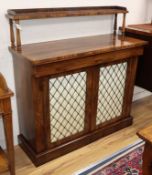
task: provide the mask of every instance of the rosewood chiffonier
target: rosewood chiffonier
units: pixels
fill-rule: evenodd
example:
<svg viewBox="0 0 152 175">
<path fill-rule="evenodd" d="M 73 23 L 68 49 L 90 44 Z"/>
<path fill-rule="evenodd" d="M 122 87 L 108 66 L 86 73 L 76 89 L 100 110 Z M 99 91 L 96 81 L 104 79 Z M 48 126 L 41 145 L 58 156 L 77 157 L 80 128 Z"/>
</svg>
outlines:
<svg viewBox="0 0 152 175">
<path fill-rule="evenodd" d="M 125 28 L 125 19 L 128 11 L 125 7 L 111 6 L 105 7 L 91 7 L 69 8 L 28 9 L 16 9 L 8 10 L 7 16 L 10 23 L 10 31 L 11 45 L 9 49 L 13 57 L 15 78 L 18 107 L 20 131 L 19 139 L 21 146 L 31 159 L 36 166 L 40 165 L 46 162 L 92 142 L 102 137 L 127 126 L 131 125 L 133 118 L 130 114 L 136 70 L 138 60 L 138 56 L 142 55 L 146 42 L 136 39 L 124 36 Z M 114 15 L 113 33 L 105 35 L 91 36 L 38 43 L 32 44 L 21 44 L 20 30 L 18 27 L 20 20 L 30 20 L 46 18 L 51 18 L 75 16 L 94 16 L 97 15 Z M 122 29 L 122 35 L 117 35 L 117 19 L 119 14 L 123 16 Z M 16 35 L 14 35 L 14 25 L 15 27 Z"/>
</svg>

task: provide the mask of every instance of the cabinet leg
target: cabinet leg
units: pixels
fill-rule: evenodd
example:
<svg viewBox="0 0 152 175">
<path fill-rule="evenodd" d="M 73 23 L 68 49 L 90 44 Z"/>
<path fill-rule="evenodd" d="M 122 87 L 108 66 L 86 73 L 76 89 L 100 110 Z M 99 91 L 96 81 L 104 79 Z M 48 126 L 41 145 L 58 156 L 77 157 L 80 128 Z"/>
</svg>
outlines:
<svg viewBox="0 0 152 175">
<path fill-rule="evenodd" d="M 152 173 L 152 145 L 149 144 L 151 143 L 146 143 L 145 148 L 143 155 L 143 175 L 151 175 Z"/>
<path fill-rule="evenodd" d="M 4 128 L 6 140 L 6 144 L 8 156 L 9 165 L 10 173 L 11 175 L 15 175 L 15 166 L 14 151 L 13 136 L 12 120 L 12 116 L 11 115 L 7 115 L 3 117 Z"/>
</svg>

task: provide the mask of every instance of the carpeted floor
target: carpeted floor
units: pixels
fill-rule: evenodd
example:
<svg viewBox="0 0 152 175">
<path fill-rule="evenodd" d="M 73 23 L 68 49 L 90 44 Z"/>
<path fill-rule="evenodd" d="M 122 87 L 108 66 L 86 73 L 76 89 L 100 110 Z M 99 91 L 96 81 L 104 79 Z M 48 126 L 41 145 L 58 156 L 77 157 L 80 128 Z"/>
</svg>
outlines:
<svg viewBox="0 0 152 175">
<path fill-rule="evenodd" d="M 135 143 L 131 145 L 108 157 L 86 168 L 85 169 L 75 173 L 74 175 L 142 175 L 142 156 L 144 149 L 144 142 L 141 140 L 140 140 Z"/>
</svg>

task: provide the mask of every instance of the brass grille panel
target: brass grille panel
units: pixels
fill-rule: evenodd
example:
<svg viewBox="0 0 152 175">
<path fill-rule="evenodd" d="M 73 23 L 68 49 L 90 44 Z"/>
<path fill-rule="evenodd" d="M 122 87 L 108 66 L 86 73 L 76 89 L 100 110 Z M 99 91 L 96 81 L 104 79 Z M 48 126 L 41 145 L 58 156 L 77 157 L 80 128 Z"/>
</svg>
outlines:
<svg viewBox="0 0 152 175">
<path fill-rule="evenodd" d="M 69 136 L 79 133 L 84 130 L 85 107 L 86 89 L 86 73 L 84 72 L 80 72 L 82 73 L 77 73 L 70 75 L 65 76 L 51 79 L 49 81 L 49 91 L 50 111 L 50 118 L 51 138 L 51 142 L 55 142 L 59 140 L 63 139 Z"/>
<path fill-rule="evenodd" d="M 127 71 L 127 62 L 123 63 L 112 65 L 105 67 L 100 68 L 100 77 L 99 84 L 98 101 L 97 116 L 96 121 L 96 125 L 98 125 L 105 122 L 118 117 L 121 115 L 122 111 L 123 99 L 124 95 L 125 83 Z"/>
</svg>

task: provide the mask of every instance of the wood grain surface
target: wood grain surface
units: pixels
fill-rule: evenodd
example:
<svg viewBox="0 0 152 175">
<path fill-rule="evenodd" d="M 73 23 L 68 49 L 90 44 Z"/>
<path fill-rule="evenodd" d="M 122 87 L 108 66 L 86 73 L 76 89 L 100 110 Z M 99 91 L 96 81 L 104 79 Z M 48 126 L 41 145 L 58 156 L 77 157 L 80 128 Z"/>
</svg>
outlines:
<svg viewBox="0 0 152 175">
<path fill-rule="evenodd" d="M 152 125 L 149 126 L 139 131 L 138 134 L 140 137 L 146 141 L 151 143 L 152 145 Z"/>
<path fill-rule="evenodd" d="M 152 24 L 146 23 L 148 24 L 140 24 L 130 25 L 126 27 L 126 32 L 128 32 L 136 34 L 144 35 L 148 36 L 152 36 Z"/>
<path fill-rule="evenodd" d="M 115 6 L 91 6 L 89 7 L 77 7 L 59 8 L 46 8 L 28 9 L 12 9 L 8 10 L 8 15 L 7 13 L 8 18 L 15 20 L 22 20 L 42 18 L 59 17 L 77 16 L 85 16 L 102 15 L 114 14 L 123 13 L 128 13 L 127 9 L 125 7 Z"/>
<path fill-rule="evenodd" d="M 69 39 L 68 39 L 53 41 L 39 43 L 22 45 L 22 51 L 17 51 L 14 49 L 10 48 L 10 51 L 27 59 L 31 62 L 36 65 L 40 64 L 57 62 L 62 61 L 73 59 L 81 57 L 85 57 L 94 55 L 101 54 L 114 51 L 119 50 L 130 48 L 134 48 L 136 47 L 145 45 L 147 42 L 140 40 L 128 37 L 119 36 L 117 35 L 110 34 L 108 35 L 104 35 L 92 36 Z"/>
</svg>

